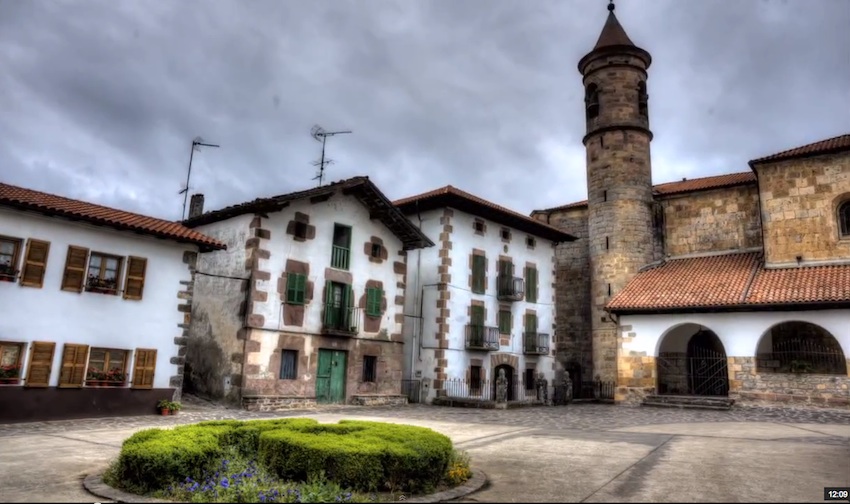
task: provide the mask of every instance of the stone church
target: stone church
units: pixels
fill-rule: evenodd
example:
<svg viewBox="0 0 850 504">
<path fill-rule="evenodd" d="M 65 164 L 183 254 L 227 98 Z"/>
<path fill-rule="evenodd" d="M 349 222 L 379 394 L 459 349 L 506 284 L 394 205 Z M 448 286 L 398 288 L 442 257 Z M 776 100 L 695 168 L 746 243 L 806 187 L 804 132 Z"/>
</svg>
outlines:
<svg viewBox="0 0 850 504">
<path fill-rule="evenodd" d="M 577 63 L 585 89 L 588 200 L 534 212 L 530 215 L 580 239 L 557 246 L 557 356 L 575 381 L 602 380 L 616 383 L 617 403 L 674 403 L 701 396 L 728 406 L 734 400 L 760 399 L 840 406 L 850 406 L 850 222 L 850 133 L 748 161 L 749 169 L 718 176 L 653 184 L 651 168 L 648 78 L 651 61 L 650 53 L 634 44 L 616 18 L 613 3 L 596 46 Z"/>
</svg>

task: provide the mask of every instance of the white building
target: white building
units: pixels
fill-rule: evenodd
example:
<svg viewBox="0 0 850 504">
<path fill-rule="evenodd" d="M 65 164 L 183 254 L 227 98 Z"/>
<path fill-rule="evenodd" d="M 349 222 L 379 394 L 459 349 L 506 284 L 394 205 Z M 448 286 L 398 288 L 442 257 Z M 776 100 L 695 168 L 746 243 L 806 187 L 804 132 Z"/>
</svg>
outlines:
<svg viewBox="0 0 850 504">
<path fill-rule="evenodd" d="M 225 248 L 219 242 L 175 223 L 0 183 L 0 305 L 3 313 L 0 322 L 0 422 L 155 413 L 158 400 L 179 398 L 182 379 L 185 336 L 183 332 L 189 317 L 192 274 L 196 253 Z"/>
<path fill-rule="evenodd" d="M 408 316 L 406 327 L 405 375 L 410 379 L 421 379 L 421 397 L 428 402 L 445 395 L 487 399 L 493 397 L 490 387 L 502 368 L 511 381 L 507 399 L 521 399 L 541 374 L 551 385 L 556 369 L 554 355 L 555 299 L 555 244 L 576 239 L 562 231 L 452 187 L 446 187 L 397 201 L 395 205 L 426 234 L 439 239 L 439 247 L 408 253 L 408 280 L 405 312 Z"/>
<path fill-rule="evenodd" d="M 245 408 L 267 410 L 311 404 L 318 402 L 374 404 L 405 400 L 401 393 L 403 343 L 402 332 L 407 250 L 433 246 L 432 242 L 400 213 L 367 177 L 358 177 L 309 190 L 257 200 L 203 214 L 198 194 L 193 199 L 193 210 L 185 224 L 228 244 L 227 250 L 206 255 L 199 260 L 188 359 L 191 382 L 199 394 L 241 403 Z"/>
</svg>

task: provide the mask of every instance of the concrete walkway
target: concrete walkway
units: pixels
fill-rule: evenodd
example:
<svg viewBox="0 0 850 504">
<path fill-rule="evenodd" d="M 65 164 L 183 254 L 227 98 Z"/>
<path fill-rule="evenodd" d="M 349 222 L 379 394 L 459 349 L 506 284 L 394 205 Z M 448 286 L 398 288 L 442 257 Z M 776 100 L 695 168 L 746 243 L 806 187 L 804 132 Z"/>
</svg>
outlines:
<svg viewBox="0 0 850 504">
<path fill-rule="evenodd" d="M 453 410 L 423 406 L 375 409 L 363 408 L 287 413 L 280 416 L 308 416 L 327 423 L 346 418 L 398 422 L 429 427 L 451 436 L 457 447 L 469 452 L 475 464 L 487 473 L 492 483 L 463 502 L 822 502 L 824 486 L 850 486 L 850 423 L 847 416 L 836 416 L 830 424 L 817 419 L 809 423 L 762 421 L 754 411 L 752 421 L 742 420 L 739 411 L 728 422 L 711 411 L 711 422 L 681 421 L 681 412 L 660 413 L 652 409 L 653 423 L 640 422 L 642 409 L 589 405 L 564 408 L 538 408 L 522 411 Z M 122 441 L 140 428 L 173 425 L 177 419 L 195 421 L 204 418 L 251 417 L 245 413 L 197 410 L 181 417 L 158 417 L 5 425 L 0 432 L 0 450 L 4 457 L 0 469 L 0 499 L 6 502 L 98 502 L 82 488 L 81 479 L 87 474 L 102 468 L 118 453 Z M 590 414 L 609 418 L 596 429 L 574 425 L 575 419 Z M 539 426 L 510 421 L 513 413 L 527 417 L 533 411 Z"/>
</svg>

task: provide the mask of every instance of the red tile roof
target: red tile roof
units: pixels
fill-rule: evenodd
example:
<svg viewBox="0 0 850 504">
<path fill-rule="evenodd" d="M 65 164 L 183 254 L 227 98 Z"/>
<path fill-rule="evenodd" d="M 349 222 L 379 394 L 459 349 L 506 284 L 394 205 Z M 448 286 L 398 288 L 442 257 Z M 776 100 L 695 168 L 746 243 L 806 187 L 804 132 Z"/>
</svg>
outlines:
<svg viewBox="0 0 850 504">
<path fill-rule="evenodd" d="M 454 208 L 528 233 L 532 235 L 560 243 L 575 240 L 575 237 L 542 222 L 496 204 L 449 185 L 424 193 L 396 200 L 392 203 L 403 212 L 407 214 L 439 208 Z"/>
<path fill-rule="evenodd" d="M 653 193 L 657 195 L 661 196 L 700 191 L 720 188 L 751 184 L 756 182 L 756 178 L 753 172 L 741 172 L 739 173 L 726 174 L 658 184 L 653 186 Z M 583 200 L 565 205 L 547 209 L 533 211 L 532 214 L 537 213 L 544 213 L 582 207 L 587 205 L 587 200 Z"/>
<path fill-rule="evenodd" d="M 850 150 L 850 134 L 845 134 L 836 137 L 812 143 L 760 158 L 750 161 L 749 164 L 752 168 L 754 164 L 805 157 L 843 151 Z"/>
<path fill-rule="evenodd" d="M 185 243 L 197 244 L 204 250 L 218 250 L 227 248 L 223 243 L 186 227 L 179 223 L 142 215 L 42 192 L 2 183 L 0 183 L 0 204 L 23 210 L 33 211 L 48 215 L 83 221 L 116 229 L 130 231 Z"/>
<path fill-rule="evenodd" d="M 761 305 L 828 304 L 843 303 L 850 307 L 850 265 L 828 266 L 811 266 L 795 268 L 764 269 L 761 252 L 747 252 L 703 257 L 673 259 L 639 273 L 607 305 L 608 310 L 619 313 L 681 311 L 726 308 L 751 308 Z"/>
</svg>

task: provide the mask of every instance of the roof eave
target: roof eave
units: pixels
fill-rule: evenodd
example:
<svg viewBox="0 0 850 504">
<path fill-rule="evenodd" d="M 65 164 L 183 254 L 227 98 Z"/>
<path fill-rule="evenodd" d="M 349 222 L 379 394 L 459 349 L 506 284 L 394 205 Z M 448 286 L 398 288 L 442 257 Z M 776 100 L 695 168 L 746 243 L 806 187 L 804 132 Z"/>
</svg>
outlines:
<svg viewBox="0 0 850 504">
<path fill-rule="evenodd" d="M 748 161 L 751 170 L 755 171 L 756 166 L 771 164 L 792 160 L 816 157 L 844 152 L 850 152 L 850 148 L 843 146 L 835 147 L 811 152 L 782 155 L 775 154 Z"/>
<path fill-rule="evenodd" d="M 818 301 L 814 302 L 797 302 L 761 303 L 739 303 L 724 305 L 701 305 L 678 307 L 606 307 L 605 311 L 619 315 L 648 315 L 694 313 L 748 312 L 773 311 L 816 310 L 843 308 L 850 308 L 850 301 Z"/>
</svg>

